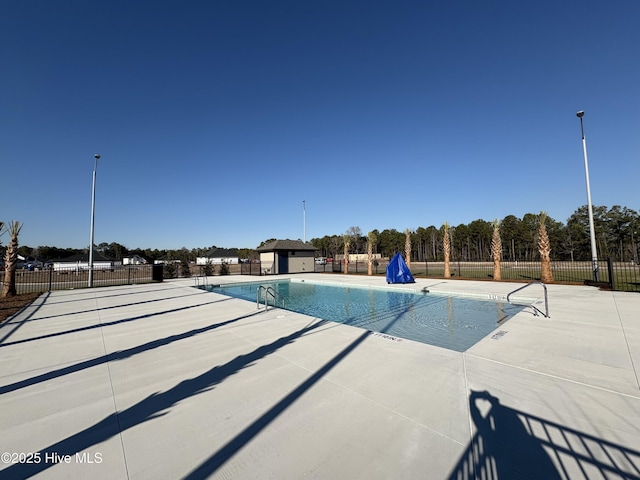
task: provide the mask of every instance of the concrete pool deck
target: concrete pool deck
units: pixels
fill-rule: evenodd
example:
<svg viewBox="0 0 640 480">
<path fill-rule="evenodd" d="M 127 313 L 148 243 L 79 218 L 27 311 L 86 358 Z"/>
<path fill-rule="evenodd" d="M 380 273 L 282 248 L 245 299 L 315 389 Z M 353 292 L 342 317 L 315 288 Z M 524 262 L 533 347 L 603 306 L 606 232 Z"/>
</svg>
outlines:
<svg viewBox="0 0 640 480">
<path fill-rule="evenodd" d="M 467 479 L 640 478 L 640 294 L 603 291 L 584 286 L 547 285 L 551 319 L 533 315 L 530 307 L 518 313 L 464 353 L 403 340 L 278 309 L 256 310 L 256 304 L 192 288 L 194 279 L 151 284 L 50 292 L 0 326 L 0 478 L 141 479 L 177 478 L 288 479 L 308 478 L 331 479 Z M 417 279 L 415 284 L 392 287 L 502 297 L 523 284 L 426 279 Z M 386 287 L 382 277 L 306 274 L 294 278 Z M 533 285 L 521 293 L 542 309 L 542 286 Z M 261 281 L 254 277 L 209 277 L 214 282 Z"/>
</svg>

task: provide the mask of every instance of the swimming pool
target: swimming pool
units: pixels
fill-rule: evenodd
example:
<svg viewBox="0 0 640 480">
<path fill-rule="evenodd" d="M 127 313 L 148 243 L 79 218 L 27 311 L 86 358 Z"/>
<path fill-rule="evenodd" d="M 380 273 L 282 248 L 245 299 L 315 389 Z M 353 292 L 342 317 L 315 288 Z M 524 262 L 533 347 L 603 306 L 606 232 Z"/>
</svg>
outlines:
<svg viewBox="0 0 640 480">
<path fill-rule="evenodd" d="M 440 295 L 429 293 L 317 283 L 305 281 L 284 281 L 260 282 L 208 286 L 206 290 L 254 302 L 260 285 L 271 286 L 284 301 L 284 309 L 327 320 L 354 326 L 401 339 L 408 339 L 461 352 L 466 350 L 495 329 L 499 324 L 524 308 L 499 301 Z M 277 305 L 282 305 L 279 299 Z"/>
</svg>

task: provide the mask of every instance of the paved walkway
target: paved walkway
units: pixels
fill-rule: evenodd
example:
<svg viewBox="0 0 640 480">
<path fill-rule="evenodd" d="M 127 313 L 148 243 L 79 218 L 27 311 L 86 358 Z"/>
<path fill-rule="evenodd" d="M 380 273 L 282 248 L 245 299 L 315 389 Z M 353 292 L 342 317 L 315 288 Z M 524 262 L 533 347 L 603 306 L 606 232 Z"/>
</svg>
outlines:
<svg viewBox="0 0 640 480">
<path fill-rule="evenodd" d="M 155 284 L 50 292 L 0 327 L 0 478 L 141 479 L 210 478 L 273 479 L 469 479 L 640 478 L 640 294 L 606 291 L 581 286 L 549 285 L 550 319 L 533 316 L 530 307 L 512 318 L 464 353 L 392 338 L 282 310 L 257 311 L 255 304 L 193 289 L 194 280 L 178 280 Z M 433 292 L 459 292 L 502 297 L 520 284 L 419 279 L 416 284 L 394 288 L 427 288 Z M 308 274 L 298 278 L 385 285 L 382 278 Z M 532 286 L 527 292 L 541 302 L 542 287 Z M 225 282 L 248 280 L 244 277 L 225 277 Z"/>
</svg>

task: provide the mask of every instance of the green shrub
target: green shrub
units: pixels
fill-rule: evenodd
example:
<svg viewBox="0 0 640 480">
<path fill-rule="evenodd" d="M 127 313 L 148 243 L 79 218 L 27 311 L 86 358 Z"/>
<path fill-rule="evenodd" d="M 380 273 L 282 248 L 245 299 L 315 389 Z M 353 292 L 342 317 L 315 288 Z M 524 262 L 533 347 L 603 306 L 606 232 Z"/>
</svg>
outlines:
<svg viewBox="0 0 640 480">
<path fill-rule="evenodd" d="M 165 263 L 163 267 L 163 278 L 167 279 L 176 278 L 177 276 L 177 268 L 175 264 L 171 263 Z"/>
<path fill-rule="evenodd" d="M 215 275 L 214 274 L 214 269 L 211 263 L 209 262 L 207 262 L 201 269 L 201 270 L 202 275 L 209 276 Z"/>
<path fill-rule="evenodd" d="M 180 264 L 180 275 L 183 277 L 191 277 L 191 272 L 189 264 L 186 260 L 182 260 Z"/>
</svg>

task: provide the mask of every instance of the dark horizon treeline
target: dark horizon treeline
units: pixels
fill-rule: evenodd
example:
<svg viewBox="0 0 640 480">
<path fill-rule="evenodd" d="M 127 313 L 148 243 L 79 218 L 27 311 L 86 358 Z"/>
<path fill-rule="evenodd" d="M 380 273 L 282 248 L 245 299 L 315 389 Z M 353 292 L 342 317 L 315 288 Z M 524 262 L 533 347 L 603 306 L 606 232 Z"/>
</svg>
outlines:
<svg viewBox="0 0 640 480">
<path fill-rule="evenodd" d="M 195 261 L 197 257 L 203 256 L 211 250 L 217 248 L 215 245 L 210 247 L 189 249 L 185 247 L 178 249 L 142 249 L 140 248 L 130 249 L 116 242 L 108 243 L 104 242 L 94 246 L 94 251 L 102 256 L 119 261 L 126 257 L 137 255 L 152 263 L 156 260 L 177 260 L 188 263 Z M 46 246 L 40 246 L 35 248 L 23 245 L 18 248 L 18 254 L 27 259 L 46 261 L 64 259 L 74 255 L 84 254 L 88 254 L 88 248 L 81 249 L 71 248 L 62 248 Z M 258 258 L 256 250 L 246 249 L 238 249 L 238 258 Z M 4 256 L 5 246 L 0 246 L 0 255 Z"/>
<path fill-rule="evenodd" d="M 638 238 L 640 234 L 640 212 L 616 205 L 609 209 L 604 206 L 594 206 L 593 211 L 598 257 L 637 263 L 639 258 Z M 590 238 L 587 206 L 583 205 L 574 212 L 565 225 L 547 216 L 546 226 L 551 244 L 551 256 L 553 260 L 591 260 Z M 527 213 L 521 219 L 511 214 L 500 220 L 500 234 L 502 242 L 502 259 L 506 261 L 538 261 L 537 236 L 540 215 Z M 493 222 L 479 219 L 466 224 L 450 226 L 452 259 L 463 261 L 491 261 L 491 240 L 493 232 Z M 152 262 L 156 260 L 179 260 L 189 262 L 217 247 L 169 249 L 130 249 L 116 242 L 98 244 L 95 251 L 106 257 L 118 260 L 128 256 L 138 255 Z M 442 227 L 420 227 L 411 231 L 412 261 L 442 261 Z M 351 227 L 346 233 L 310 239 L 310 243 L 317 248 L 320 256 L 331 257 L 342 254 L 344 250 L 344 237 L 348 236 L 350 240 L 350 253 L 366 253 L 367 243 L 367 233 L 363 235 L 359 227 Z M 405 233 L 390 228 L 382 231 L 374 230 L 378 240 L 373 251 L 385 257 L 391 257 L 397 252 L 405 252 Z M 42 261 L 65 258 L 73 255 L 87 253 L 87 249 L 62 248 L 46 246 L 31 247 L 19 246 L 18 253 L 23 257 Z M 255 249 L 239 248 L 238 258 L 258 259 L 259 255 Z M 5 247 L 0 245 L 0 254 L 4 253 Z"/>
<path fill-rule="evenodd" d="M 604 206 L 593 206 L 594 226 L 598 257 L 638 263 L 638 237 L 640 233 L 640 214 L 636 211 L 616 205 L 608 209 Z M 565 225 L 548 216 L 545 223 L 551 244 L 551 256 L 553 260 L 591 260 L 591 248 L 588 215 L 588 207 L 584 205 L 574 212 Z M 539 261 L 537 242 L 539 215 L 529 213 L 520 218 L 510 215 L 500 220 L 500 235 L 502 243 L 502 259 L 506 261 Z M 491 242 L 493 231 L 493 222 L 480 219 L 468 223 L 450 227 L 452 259 L 462 261 L 491 261 Z M 443 261 L 442 244 L 443 232 L 441 227 L 420 227 L 411 231 L 411 261 Z M 366 253 L 367 235 L 362 233 L 358 227 L 351 227 L 346 234 L 311 239 L 311 244 L 318 248 L 322 256 L 332 257 L 343 253 L 345 235 L 349 237 L 350 243 L 349 253 Z M 394 229 L 374 230 L 377 240 L 374 252 L 389 258 L 397 252 L 404 252 L 406 234 Z"/>
</svg>

